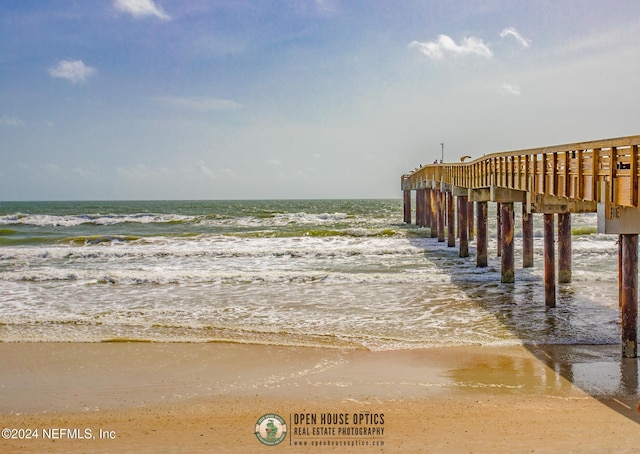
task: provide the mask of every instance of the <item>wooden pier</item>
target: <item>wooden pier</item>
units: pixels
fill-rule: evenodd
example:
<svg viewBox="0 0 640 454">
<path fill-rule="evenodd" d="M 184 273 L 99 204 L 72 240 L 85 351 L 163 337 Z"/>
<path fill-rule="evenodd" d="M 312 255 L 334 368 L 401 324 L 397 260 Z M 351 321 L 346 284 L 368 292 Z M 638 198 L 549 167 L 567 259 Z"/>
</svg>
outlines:
<svg viewBox="0 0 640 454">
<path fill-rule="evenodd" d="M 474 209 L 475 202 L 476 263 L 480 267 L 487 266 L 487 202 L 495 202 L 498 206 L 498 254 L 501 260 L 501 280 L 505 283 L 514 283 L 514 203 L 522 203 L 523 267 L 533 267 L 533 214 L 543 214 L 544 232 L 544 269 L 545 303 L 547 307 L 556 307 L 556 283 L 571 283 L 571 213 L 597 212 L 598 233 L 619 234 L 619 298 L 622 332 L 622 357 L 637 358 L 638 266 L 638 237 L 640 226 L 638 147 L 640 143 L 640 135 L 618 138 L 490 154 L 469 162 L 443 163 L 424 166 L 402 176 L 401 187 L 404 192 L 404 222 L 412 223 L 411 191 L 416 191 L 416 224 L 431 228 L 431 236 L 445 241 L 445 220 L 448 220 L 448 246 L 455 246 L 453 199 L 457 198 L 459 249 L 461 258 L 468 256 L 468 240 L 473 234 Z M 558 269 L 556 273 L 554 226 L 556 216 L 558 224 Z"/>
</svg>

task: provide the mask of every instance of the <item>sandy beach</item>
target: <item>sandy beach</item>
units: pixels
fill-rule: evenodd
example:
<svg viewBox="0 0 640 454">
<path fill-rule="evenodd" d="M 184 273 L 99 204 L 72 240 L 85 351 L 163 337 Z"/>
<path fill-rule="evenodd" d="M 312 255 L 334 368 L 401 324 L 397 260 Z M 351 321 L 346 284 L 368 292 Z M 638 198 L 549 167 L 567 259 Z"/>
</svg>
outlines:
<svg viewBox="0 0 640 454">
<path fill-rule="evenodd" d="M 272 451 L 300 452 L 636 452 L 640 443 L 640 416 L 638 412 L 637 363 L 634 359 L 637 383 L 612 383 L 621 363 L 591 362 L 596 373 L 575 375 L 576 382 L 594 384 L 589 393 L 562 376 L 570 367 L 556 367 L 537 357 L 553 356 L 521 347 L 453 347 L 419 350 L 376 352 L 353 350 L 229 344 L 79 343 L 1 343 L 0 348 L 0 414 L 4 431 L 0 446 L 2 452 L 256 452 Z M 280 416 L 287 423 L 287 436 L 276 446 L 265 446 L 254 433 L 260 417 L 273 414 Z"/>
</svg>

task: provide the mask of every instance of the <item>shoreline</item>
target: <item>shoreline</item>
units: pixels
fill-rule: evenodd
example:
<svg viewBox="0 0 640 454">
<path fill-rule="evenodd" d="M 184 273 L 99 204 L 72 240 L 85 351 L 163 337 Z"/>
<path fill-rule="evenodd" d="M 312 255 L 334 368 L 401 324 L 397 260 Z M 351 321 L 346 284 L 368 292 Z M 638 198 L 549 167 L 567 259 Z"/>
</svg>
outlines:
<svg viewBox="0 0 640 454">
<path fill-rule="evenodd" d="M 531 452 L 575 451 L 580 452 L 635 452 L 640 441 L 640 424 L 637 361 L 620 361 L 613 352 L 618 346 L 484 347 L 444 347 L 416 350 L 378 351 L 215 343 L 204 344 L 114 343 L 0 343 L 0 416 L 3 428 L 66 429 L 62 438 L 18 439 L 0 440 L 1 452 L 114 452 L 151 452 L 155 451 L 192 452 L 215 450 L 234 452 L 259 450 L 262 445 L 253 432 L 260 416 L 276 413 L 291 427 L 280 448 L 296 452 L 345 451 L 345 445 L 311 446 L 311 442 L 346 443 L 349 451 L 380 452 Z M 354 415 L 383 415 L 384 423 L 354 425 Z M 320 425 L 322 414 L 347 415 L 348 424 Z M 339 428 L 352 430 L 384 429 L 383 433 L 344 436 L 332 435 Z M 77 439 L 87 428 L 94 439 Z M 312 436 L 313 428 L 324 431 L 322 436 Z M 385 444 L 364 446 L 359 444 L 381 442 Z M 293 447 L 294 442 L 310 444 Z"/>
</svg>

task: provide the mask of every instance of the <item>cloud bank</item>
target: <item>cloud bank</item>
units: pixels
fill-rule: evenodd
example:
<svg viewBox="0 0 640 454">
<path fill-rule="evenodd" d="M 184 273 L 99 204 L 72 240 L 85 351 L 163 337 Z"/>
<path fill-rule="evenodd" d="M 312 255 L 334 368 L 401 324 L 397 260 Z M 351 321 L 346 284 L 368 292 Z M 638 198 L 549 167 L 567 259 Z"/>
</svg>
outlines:
<svg viewBox="0 0 640 454">
<path fill-rule="evenodd" d="M 119 11 L 130 14 L 136 19 L 150 17 L 154 16 L 162 20 L 166 21 L 171 19 L 171 17 L 165 13 L 163 9 L 155 4 L 153 0 L 114 0 L 114 7 Z"/>
<path fill-rule="evenodd" d="M 97 69 L 93 67 L 85 65 L 81 60 L 61 60 L 54 66 L 48 69 L 50 76 L 54 78 L 60 78 L 65 79 L 74 84 L 82 82 L 86 82 L 86 80 L 97 72 Z"/>
<path fill-rule="evenodd" d="M 434 60 L 441 60 L 448 56 L 459 56 L 476 55 L 488 58 L 492 57 L 493 54 L 489 47 L 484 43 L 482 39 L 474 37 L 464 37 L 459 45 L 453 39 L 446 35 L 440 34 L 435 41 L 424 42 L 414 41 L 409 44 L 409 47 L 418 49 L 421 53 Z"/>
</svg>

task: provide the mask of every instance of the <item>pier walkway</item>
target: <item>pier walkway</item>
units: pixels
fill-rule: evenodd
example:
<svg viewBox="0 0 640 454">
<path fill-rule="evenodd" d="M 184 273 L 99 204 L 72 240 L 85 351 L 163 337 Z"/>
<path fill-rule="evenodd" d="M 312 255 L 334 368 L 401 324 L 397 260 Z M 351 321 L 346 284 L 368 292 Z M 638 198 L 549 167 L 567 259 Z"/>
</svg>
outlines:
<svg viewBox="0 0 640 454">
<path fill-rule="evenodd" d="M 622 357 L 637 358 L 638 266 L 638 235 L 640 231 L 639 182 L 638 150 L 640 135 L 617 138 L 490 154 L 469 162 L 439 163 L 423 166 L 401 177 L 401 187 L 404 193 L 404 222 L 412 223 L 412 191 L 415 191 L 415 224 L 431 228 L 431 236 L 454 247 L 458 238 L 460 257 L 469 257 L 468 242 L 476 234 L 476 260 L 479 267 L 487 266 L 487 202 L 498 203 L 498 254 L 501 259 L 501 280 L 505 283 L 514 283 L 514 203 L 522 203 L 523 267 L 533 267 L 533 214 L 543 214 L 544 228 L 544 269 L 545 303 L 548 307 L 556 307 L 556 282 L 563 283 L 571 282 L 571 213 L 597 212 L 598 233 L 619 234 L 618 269 Z M 557 213 L 558 272 L 555 259 L 555 217 Z"/>
</svg>

